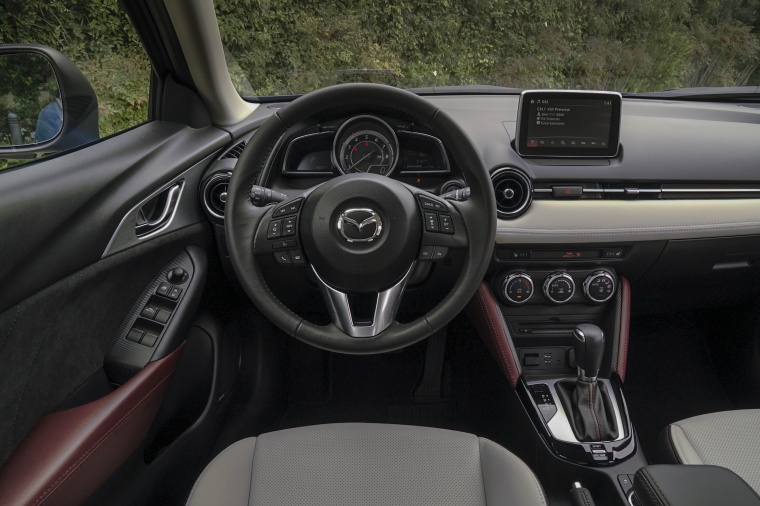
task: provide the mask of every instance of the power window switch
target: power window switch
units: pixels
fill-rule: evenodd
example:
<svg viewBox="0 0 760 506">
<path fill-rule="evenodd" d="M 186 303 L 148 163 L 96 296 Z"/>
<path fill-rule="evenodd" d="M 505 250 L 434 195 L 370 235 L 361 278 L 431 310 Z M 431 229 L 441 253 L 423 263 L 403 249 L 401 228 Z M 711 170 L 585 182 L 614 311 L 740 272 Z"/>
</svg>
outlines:
<svg viewBox="0 0 760 506">
<path fill-rule="evenodd" d="M 168 297 L 169 298 L 173 300 L 177 300 L 180 296 L 182 292 L 182 289 L 177 287 L 172 287 L 172 288 L 167 295 Z"/>
<path fill-rule="evenodd" d="M 154 320 L 162 324 L 166 324 L 171 316 L 171 312 L 164 310 L 159 310 Z"/>
<path fill-rule="evenodd" d="M 159 337 L 153 334 L 147 333 L 146 333 L 143 339 L 140 344 L 144 345 L 145 346 L 150 347 L 154 346 L 158 338 Z"/>
<path fill-rule="evenodd" d="M 172 288 L 171 284 L 167 282 L 162 282 L 159 286 L 156 291 L 156 294 L 163 296 L 167 296 L 167 295 Z"/>
<path fill-rule="evenodd" d="M 159 310 L 156 307 L 148 305 L 143 309 L 140 315 L 142 317 L 148 319 L 154 319 Z"/>
<path fill-rule="evenodd" d="M 130 341 L 134 342 L 139 343 L 140 341 L 143 337 L 143 332 L 137 329 L 133 328 L 129 332 L 126 337 L 127 340 Z"/>
</svg>

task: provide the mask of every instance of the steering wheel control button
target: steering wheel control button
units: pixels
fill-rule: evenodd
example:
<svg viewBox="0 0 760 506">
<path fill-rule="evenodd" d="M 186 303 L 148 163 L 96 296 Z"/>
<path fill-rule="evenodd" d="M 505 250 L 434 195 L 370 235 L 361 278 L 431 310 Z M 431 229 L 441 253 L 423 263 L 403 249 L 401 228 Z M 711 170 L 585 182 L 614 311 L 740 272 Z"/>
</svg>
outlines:
<svg viewBox="0 0 760 506">
<path fill-rule="evenodd" d="M 166 282 L 162 282 L 157 289 L 156 292 L 157 295 L 165 296 L 166 297 L 173 286 L 170 283 Z"/>
<path fill-rule="evenodd" d="M 418 195 L 419 202 L 423 210 L 428 211 L 432 211 L 443 212 L 447 210 L 445 204 L 429 197 L 422 195 Z"/>
<path fill-rule="evenodd" d="M 449 247 L 436 246 L 434 247 L 433 256 L 433 260 L 441 260 L 445 258 L 448 254 Z"/>
<path fill-rule="evenodd" d="M 293 265 L 301 266 L 306 265 L 306 262 L 303 253 L 299 250 L 295 250 L 290 253 L 290 255 Z"/>
<path fill-rule="evenodd" d="M 153 334 L 147 333 L 146 333 L 143 338 L 140 344 L 145 346 L 150 347 L 154 346 L 158 338 L 159 337 Z"/>
<path fill-rule="evenodd" d="M 174 284 L 180 284 L 186 281 L 188 275 L 186 271 L 179 267 L 171 270 L 167 275 L 168 281 Z"/>
<path fill-rule="evenodd" d="M 502 292 L 507 301 L 513 304 L 519 305 L 525 303 L 532 297 L 534 290 L 534 285 L 531 277 L 527 273 L 521 272 L 508 275 L 502 284 Z"/>
<path fill-rule="evenodd" d="M 156 307 L 148 305 L 142 311 L 140 315 L 142 317 L 148 319 L 154 319 L 156 315 L 159 311 Z"/>
<path fill-rule="evenodd" d="M 156 321 L 162 324 L 166 324 L 171 316 L 171 312 L 164 310 L 159 310 L 156 315 L 155 320 Z"/>
<path fill-rule="evenodd" d="M 291 265 L 292 263 L 290 252 L 286 251 L 283 251 L 274 253 L 275 260 L 278 264 L 285 265 Z"/>
<path fill-rule="evenodd" d="M 127 340 L 132 342 L 139 343 L 142 338 L 144 333 L 141 331 L 137 329 L 133 328 L 129 332 L 126 337 Z"/>
<path fill-rule="evenodd" d="M 288 237 L 296 235 L 296 225 L 297 219 L 294 215 L 283 219 L 283 226 L 282 237 Z"/>
<path fill-rule="evenodd" d="M 291 249 L 296 248 L 297 245 L 296 240 L 292 239 L 288 239 L 290 240 L 276 241 L 272 243 L 272 247 L 274 250 L 285 249 Z"/>
<path fill-rule="evenodd" d="M 554 303 L 559 304 L 566 303 L 571 299 L 575 292 L 575 284 L 573 278 L 565 272 L 557 272 L 548 276 L 544 283 L 543 290 L 547 299 Z"/>
<path fill-rule="evenodd" d="M 173 300 L 177 300 L 180 296 L 182 292 L 182 289 L 177 287 L 172 287 L 170 291 L 168 292 L 167 297 Z"/>
<path fill-rule="evenodd" d="M 302 198 L 300 198 L 287 203 L 280 206 L 275 209 L 272 216 L 274 218 L 278 218 L 289 215 L 298 213 L 302 202 Z"/>
<path fill-rule="evenodd" d="M 435 212 L 424 212 L 425 227 L 426 231 L 431 232 L 440 232 L 440 226 L 438 216 Z"/>
<path fill-rule="evenodd" d="M 281 219 L 270 221 L 267 234 L 267 239 L 276 239 L 282 237 L 282 228 L 283 224 Z"/>
<path fill-rule="evenodd" d="M 590 302 L 599 304 L 607 301 L 612 298 L 615 292 L 616 286 L 615 278 L 608 272 L 604 270 L 600 270 L 591 274 L 584 280 L 583 287 L 583 291 L 585 296 Z"/>
<path fill-rule="evenodd" d="M 433 258 L 433 252 L 435 248 L 434 246 L 423 246 L 420 250 L 419 257 L 418 255 L 419 260 L 432 260 Z"/>
<path fill-rule="evenodd" d="M 451 216 L 447 214 L 439 214 L 440 231 L 447 234 L 454 234 L 454 228 Z"/>
</svg>

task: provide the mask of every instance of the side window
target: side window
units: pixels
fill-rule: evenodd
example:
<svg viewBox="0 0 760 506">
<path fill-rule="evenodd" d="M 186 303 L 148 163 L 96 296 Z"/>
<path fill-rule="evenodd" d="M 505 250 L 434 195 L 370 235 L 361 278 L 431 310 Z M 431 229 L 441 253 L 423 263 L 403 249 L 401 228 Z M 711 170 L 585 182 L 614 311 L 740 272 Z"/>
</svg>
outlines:
<svg viewBox="0 0 760 506">
<path fill-rule="evenodd" d="M 82 143 L 110 136 L 148 121 L 148 103 L 151 69 L 148 58 L 128 17 L 118 2 L 65 2 L 61 0 L 46 0 L 31 2 L 12 0 L 0 3 L 0 41 L 7 44 L 24 43 L 42 44 L 58 50 L 75 64 L 89 82 L 97 97 L 98 131 L 83 137 Z M 52 70 L 44 58 L 27 58 L 23 65 L 18 65 L 19 56 L 5 55 L 0 59 L 0 146 L 31 146 L 44 143 L 56 136 L 61 129 L 62 118 L 60 93 Z M 32 161 L 28 155 L 14 159 L 4 155 L 0 160 L 0 170 Z M 78 147 L 67 145 L 63 150 Z"/>
</svg>

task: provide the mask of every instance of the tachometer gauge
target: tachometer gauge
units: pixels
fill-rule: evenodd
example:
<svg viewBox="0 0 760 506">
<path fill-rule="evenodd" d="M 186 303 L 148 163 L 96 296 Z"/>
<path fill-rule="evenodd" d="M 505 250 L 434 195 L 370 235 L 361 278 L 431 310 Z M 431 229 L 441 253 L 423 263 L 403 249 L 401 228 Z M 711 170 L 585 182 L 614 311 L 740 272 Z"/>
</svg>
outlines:
<svg viewBox="0 0 760 506">
<path fill-rule="evenodd" d="M 389 125 L 379 118 L 372 116 L 358 116 L 348 120 L 341 126 L 336 135 L 333 150 L 335 164 L 344 174 L 364 172 L 385 175 L 391 174 L 395 167 L 398 159 L 399 146 L 396 135 Z"/>
</svg>

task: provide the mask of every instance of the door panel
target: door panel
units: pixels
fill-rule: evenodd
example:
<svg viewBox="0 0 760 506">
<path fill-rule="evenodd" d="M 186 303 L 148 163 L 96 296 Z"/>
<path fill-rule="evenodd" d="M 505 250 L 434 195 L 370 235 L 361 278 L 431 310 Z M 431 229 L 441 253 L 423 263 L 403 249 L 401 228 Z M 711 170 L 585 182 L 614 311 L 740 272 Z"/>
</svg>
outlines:
<svg viewBox="0 0 760 506">
<path fill-rule="evenodd" d="M 147 286 L 170 261 L 190 245 L 207 250 L 212 241 L 209 226 L 199 209 L 197 182 L 206 164 L 202 162 L 229 142 L 229 134 L 214 128 L 194 129 L 166 122 L 152 122 L 85 148 L 32 165 L 0 173 L 0 287 L 0 413 L 0 466 L 40 418 L 55 411 L 75 390 L 103 368 L 104 359 L 125 318 Z M 130 210 L 179 176 L 184 178 L 183 198 L 188 209 L 174 225 L 145 239 L 134 242 L 103 258 L 107 246 Z"/>
</svg>

